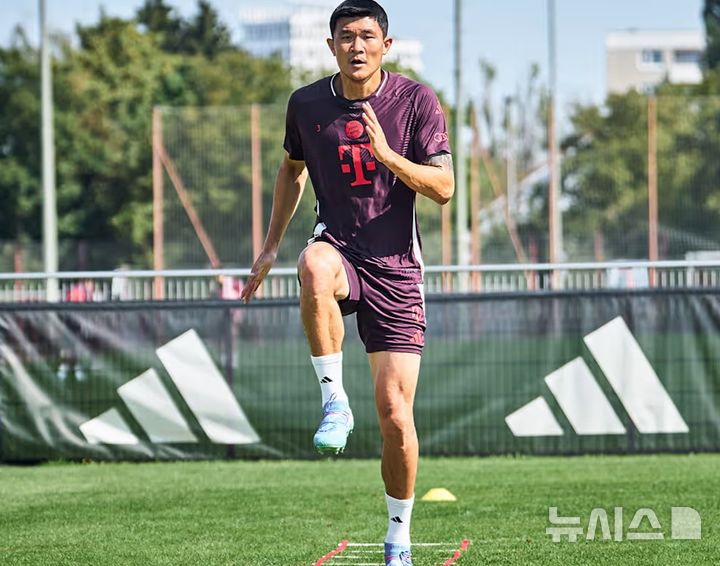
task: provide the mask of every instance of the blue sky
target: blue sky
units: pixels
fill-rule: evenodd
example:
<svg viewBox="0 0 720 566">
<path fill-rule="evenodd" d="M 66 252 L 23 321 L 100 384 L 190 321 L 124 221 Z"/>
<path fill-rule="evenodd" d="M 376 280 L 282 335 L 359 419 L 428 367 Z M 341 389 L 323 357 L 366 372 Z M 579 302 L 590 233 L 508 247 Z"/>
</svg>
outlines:
<svg viewBox="0 0 720 566">
<path fill-rule="evenodd" d="M 701 17 L 702 0 L 556 0 L 558 92 L 562 106 L 574 101 L 602 101 L 605 89 L 604 37 L 608 31 L 631 28 L 646 29 L 703 29 Z M 491 62 L 499 71 L 494 91 L 497 98 L 514 93 L 518 84 L 523 83 L 532 62 L 540 63 L 544 82 L 547 75 L 546 0 L 464 0 L 463 26 L 465 83 L 469 95 L 480 96 L 480 78 L 478 61 L 482 58 Z M 389 15 L 391 36 L 421 39 L 424 45 L 425 78 L 449 96 L 453 96 L 453 0 L 381 0 Z M 130 17 L 143 0 L 48 0 L 50 27 L 71 33 L 76 21 L 87 23 L 95 22 L 102 6 L 108 14 Z M 33 40 L 37 37 L 37 0 L 0 1 L 0 42 L 6 44 L 16 23 L 24 25 Z M 238 31 L 238 15 L 241 9 L 261 5 L 274 6 L 287 4 L 281 0 L 211 0 L 234 32 Z M 167 0 L 185 16 L 195 11 L 196 0 Z M 319 1 L 332 7 L 336 2 Z"/>
</svg>

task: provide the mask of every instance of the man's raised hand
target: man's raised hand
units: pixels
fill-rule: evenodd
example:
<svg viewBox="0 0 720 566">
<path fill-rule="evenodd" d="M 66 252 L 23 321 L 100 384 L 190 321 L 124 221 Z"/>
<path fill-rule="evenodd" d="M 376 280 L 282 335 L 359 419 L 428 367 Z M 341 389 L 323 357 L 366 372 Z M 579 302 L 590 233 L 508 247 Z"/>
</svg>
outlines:
<svg viewBox="0 0 720 566">
<path fill-rule="evenodd" d="M 362 117 L 366 125 L 366 130 L 370 139 L 374 156 L 379 162 L 386 164 L 393 157 L 394 153 L 388 144 L 383 130 L 374 111 L 368 102 L 362 104 L 363 113 Z"/>
<path fill-rule="evenodd" d="M 246 282 L 241 292 L 241 298 L 245 303 L 249 303 L 253 295 L 267 275 L 275 262 L 277 255 L 276 253 L 263 251 L 255 261 L 251 269 L 251 273 Z"/>
</svg>

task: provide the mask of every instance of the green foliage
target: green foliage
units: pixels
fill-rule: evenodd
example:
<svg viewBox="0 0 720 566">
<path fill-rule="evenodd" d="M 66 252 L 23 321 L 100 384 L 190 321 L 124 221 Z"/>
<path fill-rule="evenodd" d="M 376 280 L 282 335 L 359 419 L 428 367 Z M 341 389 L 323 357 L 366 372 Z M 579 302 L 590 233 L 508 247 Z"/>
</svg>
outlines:
<svg viewBox="0 0 720 566">
<path fill-rule="evenodd" d="M 611 96 L 607 102 L 607 114 L 602 117 L 597 107 L 577 108 L 572 118 L 574 132 L 563 144 L 568 154 L 565 164 L 568 172 L 565 193 L 587 210 L 587 220 L 592 228 L 596 228 L 605 222 L 617 220 L 641 202 L 646 201 L 646 169 L 644 161 L 647 154 L 647 140 L 643 134 L 647 129 L 646 97 L 633 93 L 626 96 Z"/>
<path fill-rule="evenodd" d="M 145 4 L 136 12 L 136 20 L 149 32 L 157 36 L 163 50 L 169 53 L 198 54 L 211 58 L 224 51 L 232 50 L 229 30 L 219 19 L 217 11 L 205 0 L 198 0 L 197 7 L 197 13 L 191 20 L 187 21 L 176 15 L 173 9 L 162 0 L 146 0 Z"/>
<path fill-rule="evenodd" d="M 227 266 L 248 266 L 254 261 L 251 238 L 252 228 L 251 200 L 252 188 L 251 125 L 251 108 L 247 105 L 237 107 L 162 108 L 164 142 L 184 183 L 223 264 Z M 285 104 L 259 106 L 258 119 L 262 174 L 262 205 L 265 219 L 269 218 L 272 202 L 273 182 L 284 153 L 283 145 Z M 191 227 L 171 185 L 167 183 L 165 236 L 166 240 L 166 263 L 175 267 L 194 267 L 207 264 L 207 259 Z M 305 196 L 290 226 L 278 258 L 278 265 L 293 265 L 314 224 L 312 189 L 308 184 Z"/>
<path fill-rule="evenodd" d="M 706 39 L 707 43 L 705 57 L 706 64 L 709 69 L 717 70 L 720 69 L 720 0 L 704 0 L 703 17 L 706 30 Z"/>
<path fill-rule="evenodd" d="M 166 50 L 172 51 L 167 42 L 172 41 L 175 36 L 179 35 L 183 26 L 183 22 L 181 18 L 175 14 L 173 8 L 166 4 L 164 0 L 146 0 L 144 5 L 136 11 L 136 21 L 146 28 L 146 30 L 158 36 L 162 44 Z"/>
<path fill-rule="evenodd" d="M 199 1 L 197 14 L 188 20 L 181 19 L 161 0 L 149 0 L 137 13 L 137 21 L 101 16 L 96 24 L 77 27 L 77 46 L 68 38 L 55 38 L 53 73 L 59 235 L 61 240 L 88 239 L 98 242 L 130 242 L 132 246 L 94 259 L 93 268 L 112 268 L 123 262 L 149 266 L 152 229 L 152 178 L 151 119 L 154 106 L 245 105 L 252 102 L 284 103 L 291 89 L 289 71 L 278 58 L 256 59 L 230 44 L 229 33 L 208 2 Z M 41 239 L 41 208 L 39 131 L 39 87 L 38 54 L 19 31 L 10 47 L 0 49 L 0 103 L 5 118 L 0 122 L 0 196 L 4 204 L 0 209 L 0 239 Z M 68 257 L 61 261 L 61 268 L 68 268 Z"/>
<path fill-rule="evenodd" d="M 212 60 L 212 65 L 203 55 L 176 57 L 178 71 L 186 88 L 184 92 L 193 96 L 193 100 L 184 103 L 198 106 L 232 106 L 253 103 L 271 104 L 280 101 L 284 102 L 290 91 L 288 71 L 283 62 L 277 57 L 257 59 L 240 50 L 222 52 Z M 180 105 L 175 101 L 171 101 L 175 105 Z"/>
<path fill-rule="evenodd" d="M 73 158 L 63 158 L 65 174 L 58 184 L 63 187 L 62 218 L 67 224 L 62 231 L 67 235 L 97 238 L 109 232 L 138 235 L 150 232 L 148 215 L 128 214 L 141 202 L 151 202 L 151 185 L 147 174 L 151 170 L 150 117 L 163 78 L 173 65 L 160 55 L 153 37 L 141 33 L 132 22 L 103 18 L 96 26 L 78 29 L 82 49 L 68 53 L 64 60 L 67 69 L 57 77 L 64 83 L 58 92 L 65 93 L 57 102 L 59 110 L 57 143 L 59 154 Z M 74 112 L 61 112 L 66 108 L 73 108 Z"/>
<path fill-rule="evenodd" d="M 90 240 L 90 265 L 94 268 L 113 268 L 122 263 L 145 267 L 151 265 L 152 235 L 152 172 L 151 119 L 154 107 L 163 107 L 164 142 L 224 265 L 248 265 L 252 260 L 249 199 L 251 188 L 249 133 L 249 103 L 262 104 L 261 123 L 264 216 L 268 219 L 272 201 L 272 183 L 283 153 L 284 105 L 293 86 L 291 73 L 279 57 L 257 59 L 231 44 L 229 32 L 208 1 L 199 0 L 195 15 L 184 20 L 165 0 L 146 0 L 131 21 L 101 15 L 95 24 L 76 27 L 77 41 L 62 37 L 55 38 L 53 72 L 59 235 L 61 242 Z M 0 103 L 6 118 L 0 124 L 0 228 L 0 240 L 41 241 L 41 209 L 38 54 L 19 31 L 12 45 L 0 51 Z M 165 183 L 167 265 L 192 267 L 208 262 L 169 181 Z M 280 263 L 288 265 L 295 263 L 298 243 L 305 241 L 314 221 L 312 186 L 308 185 L 303 201 L 287 234 L 294 243 L 281 249 Z M 72 257 L 61 256 L 61 269 L 75 268 Z M 114 253 L 101 249 L 100 242 L 116 242 Z M 392 63 L 387 68 L 412 75 Z"/>
<path fill-rule="evenodd" d="M 206 0 L 198 0 L 198 13 L 183 30 L 183 47 L 190 53 L 200 53 L 210 58 L 231 48 L 230 34 L 226 26 L 220 22 L 217 13 Z"/>
<path fill-rule="evenodd" d="M 40 105 L 36 90 L 39 79 L 37 56 L 22 33 L 18 33 L 11 46 L 0 51 L 0 106 L 4 116 L 0 123 L 0 199 L 4 205 L 0 207 L 0 239 L 19 239 L 25 236 L 40 238 L 38 217 L 41 213 L 40 190 L 40 148 L 39 113 Z"/>
<path fill-rule="evenodd" d="M 633 92 L 627 94 L 610 96 L 603 107 L 577 105 L 571 116 L 573 133 L 564 140 L 564 193 L 571 203 L 566 215 L 565 234 L 591 241 L 593 232 L 605 234 L 609 257 L 647 257 L 648 206 L 648 98 Z M 687 251 L 699 249 L 716 249 L 720 244 L 716 229 L 720 218 L 717 195 L 720 188 L 720 171 L 715 157 L 720 149 L 720 99 L 684 95 L 681 89 L 666 85 L 659 89 L 657 100 L 657 163 L 661 257 L 682 258 Z"/>
</svg>

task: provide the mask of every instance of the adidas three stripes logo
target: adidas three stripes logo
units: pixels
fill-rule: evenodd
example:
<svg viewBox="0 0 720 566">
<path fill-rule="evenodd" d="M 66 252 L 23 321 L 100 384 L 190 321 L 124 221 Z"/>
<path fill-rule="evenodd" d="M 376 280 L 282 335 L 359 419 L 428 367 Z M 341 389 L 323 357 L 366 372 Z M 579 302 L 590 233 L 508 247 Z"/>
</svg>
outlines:
<svg viewBox="0 0 720 566">
<path fill-rule="evenodd" d="M 687 433 L 689 428 L 621 316 L 583 337 L 585 343 L 639 433 Z M 155 350 L 158 356 L 185 403 L 210 441 L 219 444 L 249 444 L 261 441 L 231 389 L 214 363 L 204 344 L 193 329 Z M 582 357 L 578 357 L 546 376 L 544 380 L 575 433 L 579 435 L 601 435 L 626 434 L 625 427 Z M 195 443 L 200 442 L 155 370 L 151 368 L 118 388 L 118 394 L 134 419 L 153 443 Z M 515 437 L 561 436 L 565 433 L 545 399 L 539 396 L 505 417 L 505 421 Z M 120 444 L 136 444 L 141 442 L 117 408 L 111 408 L 100 415 L 81 424 L 80 431 L 89 443 Z M 320 383 L 332 383 L 330 376 L 323 376 Z M 402 522 L 398 516 L 391 521 Z"/>
<path fill-rule="evenodd" d="M 249 421 L 230 387 L 221 374 L 204 344 L 196 332 L 191 329 L 155 350 L 172 382 L 202 430 L 212 443 L 223 444 L 250 444 L 260 442 L 260 438 Z M 119 387 L 117 392 L 132 416 L 152 443 L 199 443 L 198 438 L 182 414 L 177 404 L 155 370 L 151 368 Z M 141 442 L 119 410 L 113 407 L 98 416 L 79 425 L 80 430 L 89 444 L 133 445 Z"/>
<path fill-rule="evenodd" d="M 617 317 L 584 337 L 584 341 L 640 434 L 665 433 L 688 433 L 688 427 L 635 338 L 621 317 Z M 600 435 L 625 434 L 626 430 L 583 358 L 578 357 L 545 377 L 545 382 L 577 435 Z M 540 396 L 507 416 L 505 421 L 515 437 L 562 436 L 564 432 L 544 398 Z"/>
</svg>

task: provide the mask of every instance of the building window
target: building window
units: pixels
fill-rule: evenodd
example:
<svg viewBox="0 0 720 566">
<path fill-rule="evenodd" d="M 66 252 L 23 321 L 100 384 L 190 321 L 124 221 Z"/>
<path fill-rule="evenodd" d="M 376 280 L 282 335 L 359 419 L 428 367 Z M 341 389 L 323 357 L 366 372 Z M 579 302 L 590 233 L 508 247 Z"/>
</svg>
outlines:
<svg viewBox="0 0 720 566">
<path fill-rule="evenodd" d="M 641 60 L 643 64 L 661 64 L 663 61 L 662 51 L 657 49 L 643 49 L 641 56 Z"/>
<path fill-rule="evenodd" d="M 701 55 L 700 51 L 694 50 L 674 50 L 674 62 L 681 64 L 700 64 Z"/>
</svg>

